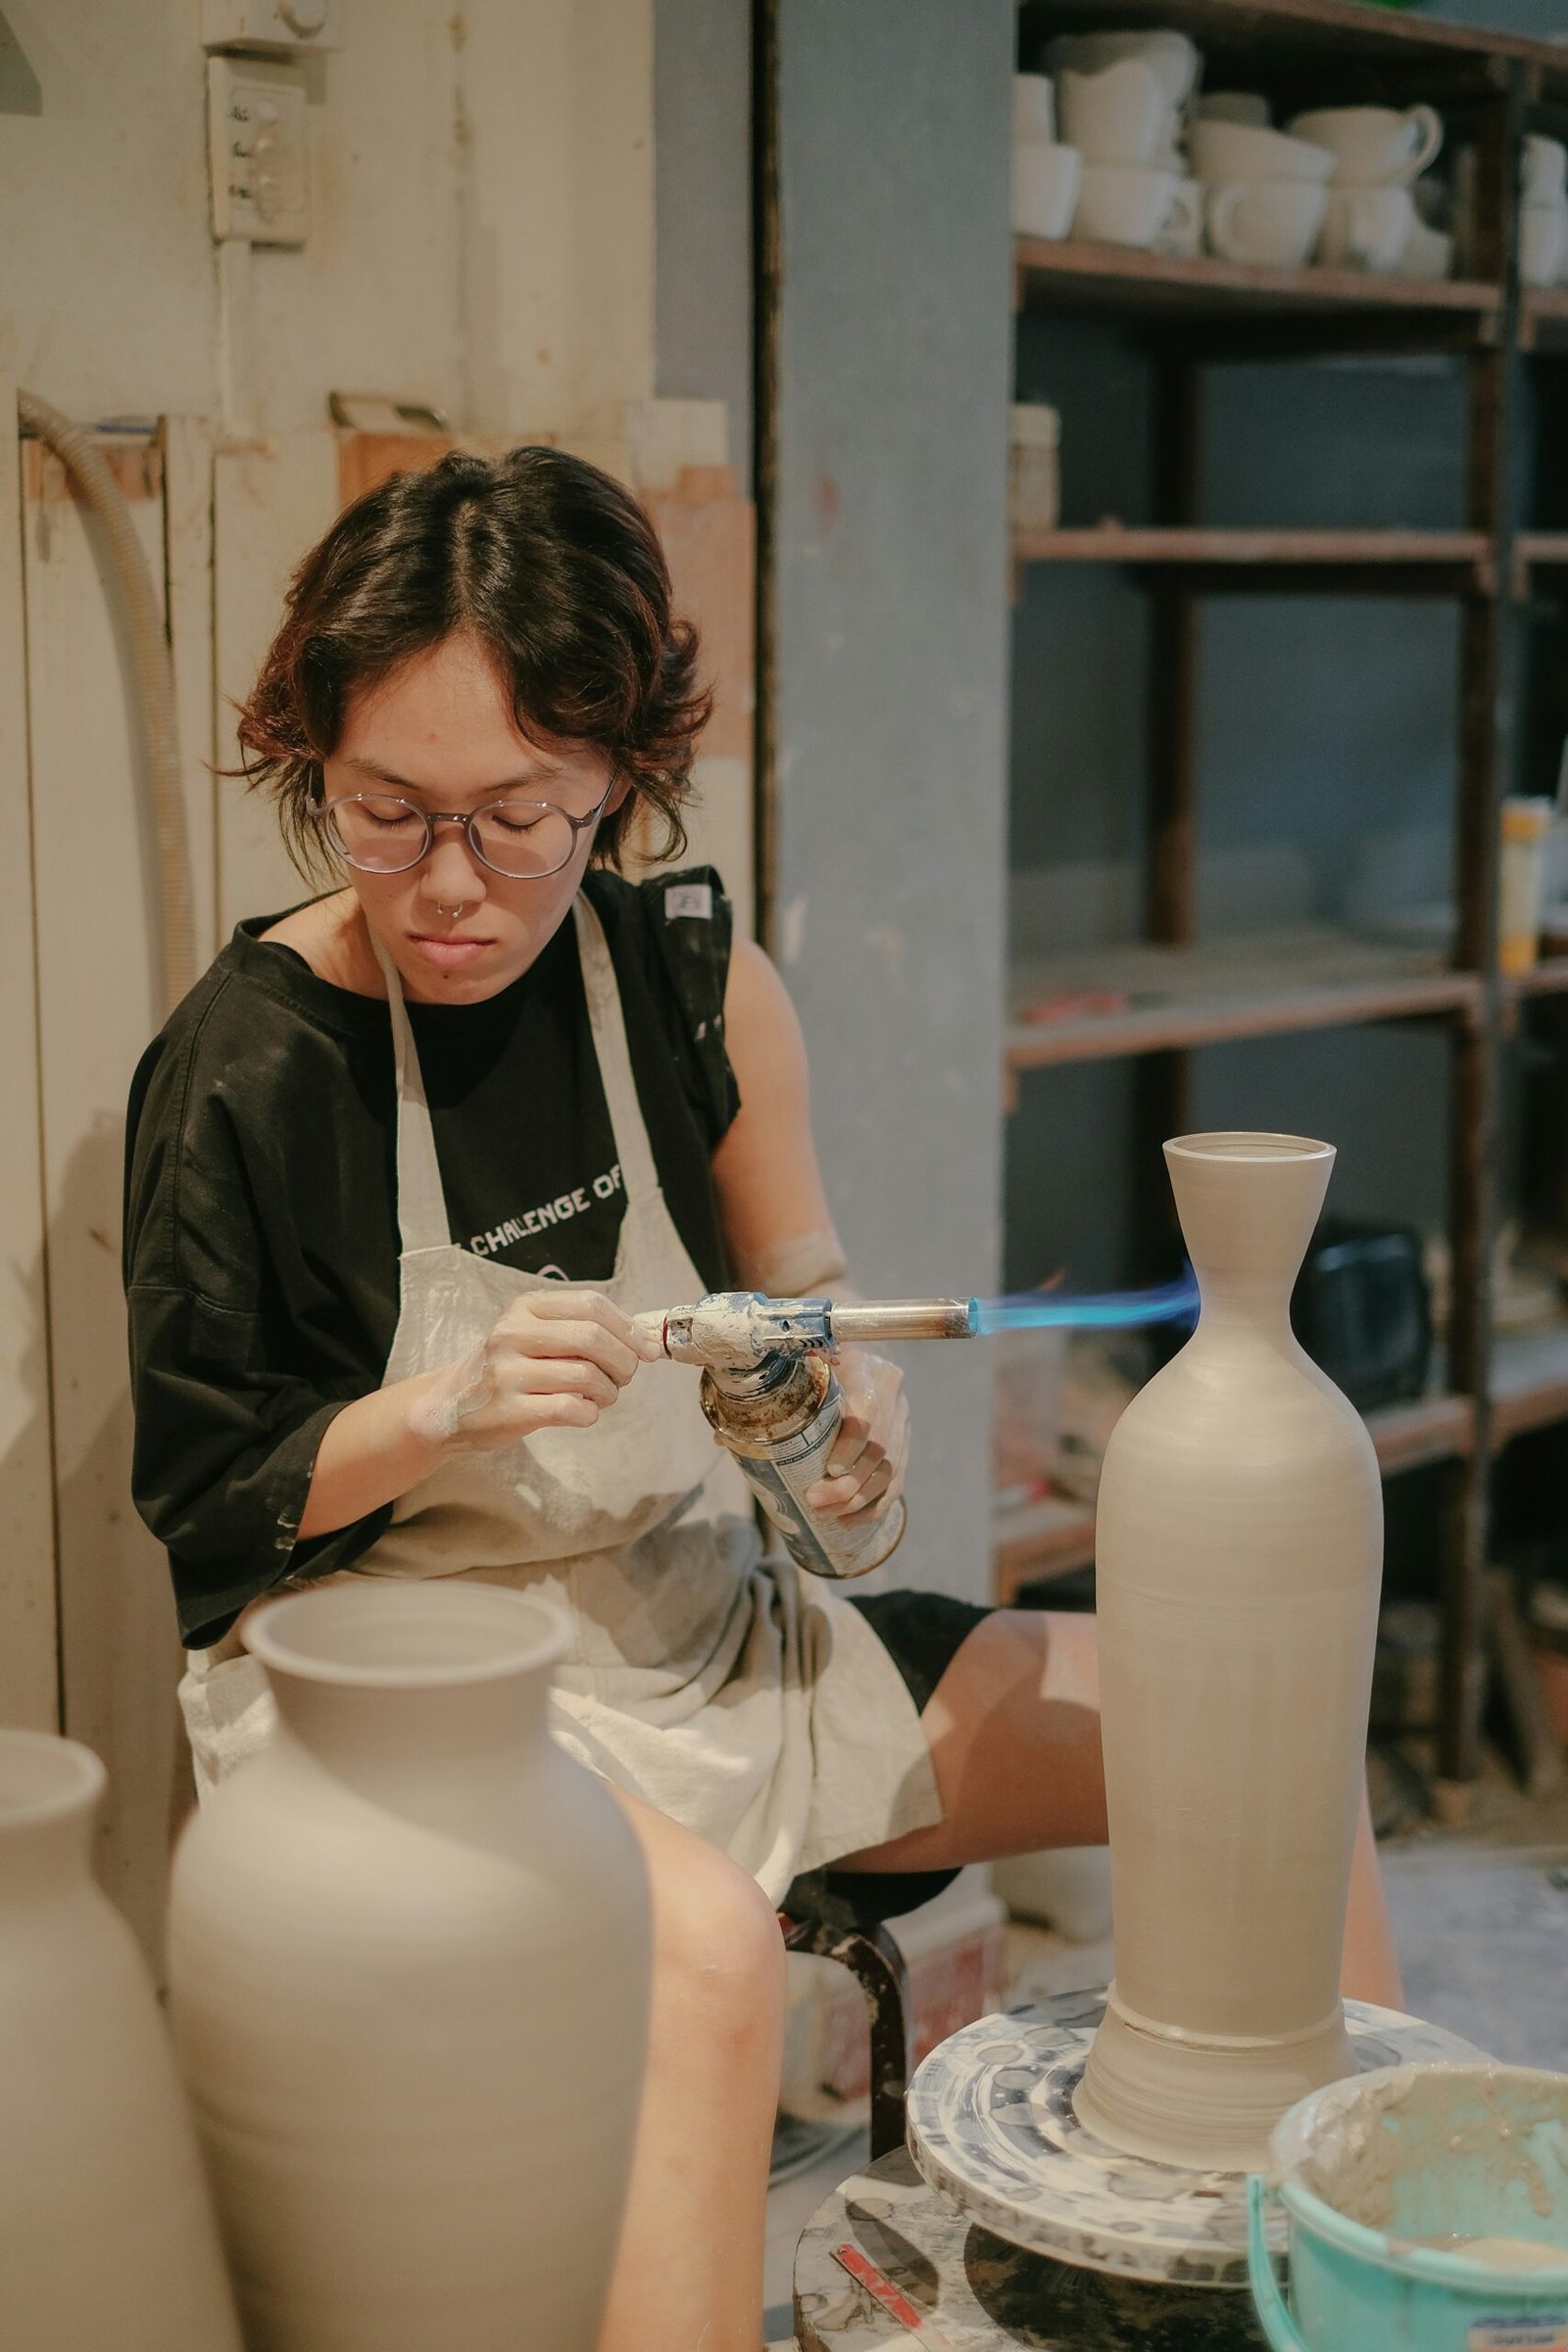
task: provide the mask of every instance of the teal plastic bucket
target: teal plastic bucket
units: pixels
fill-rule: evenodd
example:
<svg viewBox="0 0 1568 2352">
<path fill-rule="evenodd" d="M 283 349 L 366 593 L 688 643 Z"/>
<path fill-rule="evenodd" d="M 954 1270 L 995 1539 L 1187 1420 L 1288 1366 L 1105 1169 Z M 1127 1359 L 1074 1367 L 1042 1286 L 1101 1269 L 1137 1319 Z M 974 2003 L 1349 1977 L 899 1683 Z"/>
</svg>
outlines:
<svg viewBox="0 0 1568 2352">
<path fill-rule="evenodd" d="M 1272 2135 L 1270 2175 L 1249 2182 L 1250 2281 L 1259 2319 L 1276 2352 L 1568 2352 L 1568 2076 L 1484 2063 L 1394 2066 L 1332 2084 L 1296 2104 Z M 1266 2237 L 1267 2203 L 1282 2205 L 1290 2226 L 1290 2307 L 1277 2282 Z M 1476 2241 L 1494 2241 L 1480 2259 Z"/>
</svg>

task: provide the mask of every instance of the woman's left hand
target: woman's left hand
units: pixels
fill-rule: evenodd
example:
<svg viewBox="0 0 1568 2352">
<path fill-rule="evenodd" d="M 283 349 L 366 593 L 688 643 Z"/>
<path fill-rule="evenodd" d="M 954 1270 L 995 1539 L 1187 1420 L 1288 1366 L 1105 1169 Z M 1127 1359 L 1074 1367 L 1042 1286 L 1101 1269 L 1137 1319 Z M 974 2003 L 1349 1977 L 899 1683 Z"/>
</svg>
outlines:
<svg viewBox="0 0 1568 2352">
<path fill-rule="evenodd" d="M 903 1491 L 909 1445 L 909 1416 L 902 1370 L 890 1361 L 864 1348 L 845 1348 L 837 1358 L 837 1375 L 844 1399 L 843 1418 L 829 1457 L 828 1475 L 807 1491 L 808 1506 L 852 1528 L 867 1524 L 883 1515 Z"/>
</svg>

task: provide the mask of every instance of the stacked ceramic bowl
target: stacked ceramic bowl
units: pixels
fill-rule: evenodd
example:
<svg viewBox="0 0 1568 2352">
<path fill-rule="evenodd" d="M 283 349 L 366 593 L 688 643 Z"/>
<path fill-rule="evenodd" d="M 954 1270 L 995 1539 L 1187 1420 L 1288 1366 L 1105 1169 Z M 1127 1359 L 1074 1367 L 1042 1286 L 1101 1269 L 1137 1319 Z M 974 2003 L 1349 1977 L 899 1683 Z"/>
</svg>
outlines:
<svg viewBox="0 0 1568 2352">
<path fill-rule="evenodd" d="M 1267 101 L 1250 93 L 1217 93 L 1200 103 L 1188 136 L 1193 168 L 1203 189 L 1204 228 L 1209 249 L 1223 259 L 1240 264 L 1287 269 L 1302 267 L 1311 255 L 1322 230 L 1335 160 L 1332 151 L 1303 137 L 1285 134 L 1269 125 Z"/>
<path fill-rule="evenodd" d="M 1524 140 L 1519 231 L 1521 279 L 1528 287 L 1543 288 L 1568 283 L 1568 148 L 1556 139 L 1531 133 Z"/>
<path fill-rule="evenodd" d="M 1403 110 L 1367 106 L 1320 109 L 1297 116 L 1288 127 L 1293 136 L 1332 155 L 1327 203 L 1315 256 L 1325 267 L 1433 278 L 1450 273 L 1453 240 L 1422 220 L 1411 186 L 1436 157 L 1444 141 L 1443 123 L 1431 107 L 1418 105 Z"/>
<path fill-rule="evenodd" d="M 1013 77 L 1012 228 L 1019 235 L 1054 240 L 1067 235 L 1078 201 L 1084 160 L 1076 148 L 1057 141 L 1054 90 L 1049 75 L 1021 73 Z"/>
<path fill-rule="evenodd" d="M 1181 32 L 1154 30 L 1070 36 L 1052 42 L 1044 55 L 1055 77 L 1056 112 L 1063 139 L 1083 157 L 1082 183 L 1070 231 L 1072 238 L 1177 253 L 1197 252 L 1201 228 L 1199 192 L 1188 178 L 1179 144 L 1183 111 L 1197 82 L 1200 60 L 1195 44 Z"/>
</svg>

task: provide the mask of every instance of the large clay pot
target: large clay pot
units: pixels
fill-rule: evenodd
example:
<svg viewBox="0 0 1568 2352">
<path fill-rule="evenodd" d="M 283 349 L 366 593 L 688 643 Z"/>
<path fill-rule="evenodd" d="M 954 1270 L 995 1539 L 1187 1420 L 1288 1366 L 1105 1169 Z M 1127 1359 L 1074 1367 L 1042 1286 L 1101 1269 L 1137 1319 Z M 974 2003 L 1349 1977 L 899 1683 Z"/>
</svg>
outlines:
<svg viewBox="0 0 1568 2352">
<path fill-rule="evenodd" d="M 90 1878 L 88 1847 L 106 1775 L 95 1754 L 74 1742 L 36 1732 L 0 1731 L 0 2343 L 16 2352 L 239 2352 L 239 2335 L 194 2133 L 151 1984 L 129 1930 Z"/>
<path fill-rule="evenodd" d="M 1100 1488 L 1097 1549 L 1102 1723 L 1113 1883 L 1115 1980 L 1075 2106 L 1098 2137 L 1136 2154 L 1205 2168 L 1261 2166 L 1273 2124 L 1298 2096 L 1354 2070 L 1337 1985 L 1360 1789 L 1381 1572 L 1382 1503 L 1376 1456 L 1360 1417 L 1293 1338 L 1290 1293 L 1327 1190 L 1333 1147 L 1287 1135 L 1227 1133 L 1181 1138 L 1164 1147 L 1180 1217 L 1202 1298 L 1200 1325 L 1183 1350 L 1130 1403 L 1110 1439 Z"/>
<path fill-rule="evenodd" d="M 604 1787 L 550 1740 L 545 1722 L 550 1671 L 567 1638 L 561 1613 L 532 1597 L 476 1582 L 324 1588 L 278 1601 L 246 1634 L 278 1701 L 278 1735 L 219 1788 L 184 1835 L 174 1873 L 171 1958 L 175 2034 L 207 2151 L 251 2352 L 592 2352 L 609 2281 L 635 2128 L 645 2044 L 649 1945 L 646 1880 L 634 1835 Z"/>
</svg>

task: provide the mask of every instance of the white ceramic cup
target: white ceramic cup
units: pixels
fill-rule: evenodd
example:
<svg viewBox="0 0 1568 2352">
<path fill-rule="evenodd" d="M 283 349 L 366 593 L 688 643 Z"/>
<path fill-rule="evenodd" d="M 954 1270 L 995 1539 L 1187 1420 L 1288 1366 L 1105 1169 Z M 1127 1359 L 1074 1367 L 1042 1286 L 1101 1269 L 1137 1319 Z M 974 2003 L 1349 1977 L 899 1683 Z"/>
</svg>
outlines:
<svg viewBox="0 0 1568 2352">
<path fill-rule="evenodd" d="M 1207 241 L 1211 250 L 1222 258 L 1240 264 L 1287 269 L 1303 267 L 1311 253 L 1323 223 L 1329 193 L 1323 186 L 1298 181 L 1230 182 L 1208 190 L 1206 213 Z"/>
<path fill-rule="evenodd" d="M 1527 134 L 1524 139 L 1521 177 L 1521 192 L 1525 204 L 1547 204 L 1568 197 L 1568 147 L 1558 140 L 1539 134 Z"/>
<path fill-rule="evenodd" d="M 1521 208 L 1519 219 L 1520 274 L 1524 284 L 1533 288 L 1546 288 L 1556 285 L 1568 265 L 1568 200 L 1545 204 L 1527 203 Z"/>
<path fill-rule="evenodd" d="M 1194 258 L 1201 251 L 1204 221 L 1204 191 L 1200 182 L 1185 176 L 1177 176 L 1175 189 L 1169 209 L 1152 240 L 1152 251 L 1179 258 Z"/>
<path fill-rule="evenodd" d="M 1083 158 L 1073 147 L 1037 141 L 1015 142 L 1011 158 L 1012 226 L 1016 234 L 1054 240 L 1065 237 L 1072 221 L 1083 173 Z"/>
<path fill-rule="evenodd" d="M 1122 166 L 1086 166 L 1070 234 L 1073 241 L 1102 242 L 1150 249 L 1172 214 L 1181 182 L 1176 174 L 1146 168 Z"/>
<path fill-rule="evenodd" d="M 1331 150 L 1335 158 L 1333 185 L 1344 187 L 1405 186 L 1430 165 L 1444 144 L 1444 125 L 1431 106 L 1417 105 L 1402 111 L 1370 106 L 1314 110 L 1297 117 L 1288 126 L 1293 135 Z"/>
<path fill-rule="evenodd" d="M 1213 185 L 1235 182 L 1293 181 L 1326 184 L 1336 165 L 1332 151 L 1271 129 L 1220 121 L 1197 120 L 1190 125 L 1189 140 L 1194 175 Z"/>
<path fill-rule="evenodd" d="M 1327 267 L 1389 274 L 1398 271 L 1418 221 L 1408 189 L 1401 186 L 1330 188 L 1323 224 L 1316 248 L 1316 260 Z"/>
<path fill-rule="evenodd" d="M 1056 134 L 1054 85 L 1049 75 L 1017 73 L 1013 78 L 1013 136 L 1015 140 L 1029 140 L 1048 143 L 1054 142 Z"/>
<path fill-rule="evenodd" d="M 1234 91 L 1216 91 L 1202 95 L 1195 102 L 1194 115 L 1196 120 L 1228 122 L 1255 128 L 1268 128 L 1271 124 L 1270 101 L 1260 93 Z"/>
<path fill-rule="evenodd" d="M 1174 115 L 1151 68 L 1136 59 L 1126 59 L 1090 74 L 1062 69 L 1056 80 L 1057 109 L 1063 140 L 1079 149 L 1088 165 L 1153 165 L 1157 152 L 1174 138 Z"/>
<path fill-rule="evenodd" d="M 1202 63 L 1197 44 L 1183 32 L 1164 29 L 1061 36 L 1052 41 L 1045 50 L 1044 62 L 1054 73 L 1066 68 L 1081 74 L 1092 74 L 1130 59 L 1149 67 L 1158 80 L 1165 103 L 1174 111 L 1183 107 L 1196 87 Z"/>
<path fill-rule="evenodd" d="M 1418 218 L 1414 223 L 1409 239 L 1397 265 L 1397 273 L 1412 278 L 1434 280 L 1446 278 L 1452 274 L 1454 244 L 1453 234 L 1434 228 Z"/>
</svg>

